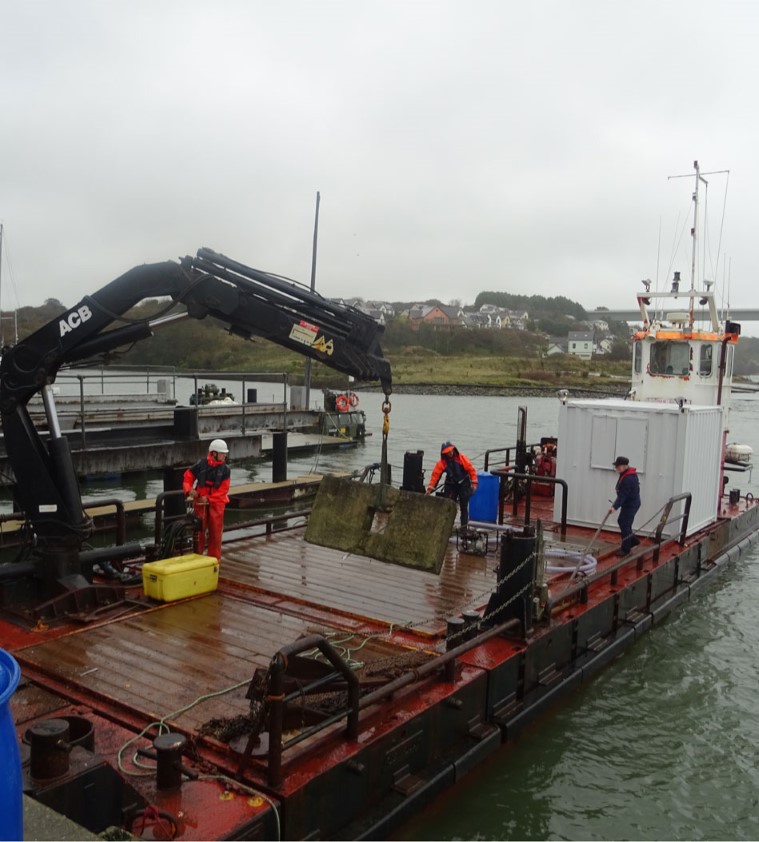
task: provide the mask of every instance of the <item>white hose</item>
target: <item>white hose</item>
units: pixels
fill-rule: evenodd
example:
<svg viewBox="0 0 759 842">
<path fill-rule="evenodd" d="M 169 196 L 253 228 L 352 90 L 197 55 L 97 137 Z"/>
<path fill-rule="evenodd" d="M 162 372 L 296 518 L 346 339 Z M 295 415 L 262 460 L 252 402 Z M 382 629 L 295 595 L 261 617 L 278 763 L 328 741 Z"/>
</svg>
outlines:
<svg viewBox="0 0 759 842">
<path fill-rule="evenodd" d="M 546 563 L 546 570 L 550 573 L 554 574 L 571 573 L 589 575 L 596 571 L 597 561 L 596 557 L 591 554 L 585 554 L 573 551 L 557 548 L 546 550 L 544 554 L 546 559 L 564 560 L 564 563 Z"/>
</svg>

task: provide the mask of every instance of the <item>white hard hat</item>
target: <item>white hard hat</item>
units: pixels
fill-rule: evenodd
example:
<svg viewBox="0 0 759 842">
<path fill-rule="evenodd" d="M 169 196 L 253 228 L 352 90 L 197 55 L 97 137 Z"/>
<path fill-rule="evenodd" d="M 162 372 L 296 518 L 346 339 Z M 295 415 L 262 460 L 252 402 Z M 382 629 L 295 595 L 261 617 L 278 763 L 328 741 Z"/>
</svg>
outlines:
<svg viewBox="0 0 759 842">
<path fill-rule="evenodd" d="M 228 447 L 225 441 L 221 439 L 216 439 L 210 442 L 209 448 L 209 452 L 215 452 L 227 454 L 229 453 Z"/>
</svg>

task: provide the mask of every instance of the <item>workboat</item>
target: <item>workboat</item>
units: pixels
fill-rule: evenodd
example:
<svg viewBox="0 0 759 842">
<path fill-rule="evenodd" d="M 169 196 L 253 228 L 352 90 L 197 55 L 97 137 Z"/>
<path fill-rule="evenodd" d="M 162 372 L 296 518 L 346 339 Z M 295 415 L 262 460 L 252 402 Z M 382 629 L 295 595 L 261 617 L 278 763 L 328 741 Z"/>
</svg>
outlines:
<svg viewBox="0 0 759 842">
<path fill-rule="evenodd" d="M 645 632 L 700 590 L 759 536 L 759 506 L 725 482 L 729 470 L 750 470 L 750 461 L 727 461 L 731 367 L 741 326 L 719 318 L 710 288 L 680 290 L 678 277 L 665 292 L 644 287 L 638 296 L 642 327 L 634 334 L 630 392 L 625 399 L 579 400 L 560 390 L 557 436 L 530 442 L 526 409 L 519 409 L 517 442 L 487 451 L 467 529 L 455 528 L 453 501 L 424 496 L 419 464 L 410 464 L 403 488 L 325 477 L 308 520 L 277 519 L 259 524 L 257 533 L 224 541 L 221 562 L 187 551 L 154 560 L 128 559 L 122 564 L 142 572 L 142 587 L 115 589 L 95 606 L 59 597 L 13 612 L 33 586 L 25 579 L 2 579 L 6 610 L 0 623 L 5 657 L 21 667 L 18 689 L 6 697 L 13 719 L 2 736 L 6 755 L 20 745 L 21 783 L 28 805 L 45 804 L 94 833 L 115 827 L 144 839 L 382 838 L 502 746 L 515 741 L 529 723 L 593 676 Z M 616 457 L 622 452 L 638 470 L 644 503 L 634 524 L 638 544 L 621 557 L 618 529 L 607 517 Z M 391 415 L 387 389 L 382 414 Z"/>
</svg>

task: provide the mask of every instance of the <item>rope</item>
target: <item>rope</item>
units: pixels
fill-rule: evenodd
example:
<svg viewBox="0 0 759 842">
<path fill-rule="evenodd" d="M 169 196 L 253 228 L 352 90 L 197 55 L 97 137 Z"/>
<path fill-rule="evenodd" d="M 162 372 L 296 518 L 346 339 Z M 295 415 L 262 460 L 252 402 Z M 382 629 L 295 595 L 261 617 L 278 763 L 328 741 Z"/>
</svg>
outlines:
<svg viewBox="0 0 759 842">
<path fill-rule="evenodd" d="M 126 769 L 123 764 L 123 754 L 135 742 L 145 736 L 148 731 L 154 727 L 158 727 L 158 735 L 169 732 L 169 727 L 165 724 L 167 719 L 175 719 L 198 704 L 209 699 L 224 695 L 250 683 L 250 678 L 218 691 L 202 695 L 187 705 L 173 712 L 165 714 L 161 719 L 148 724 L 142 731 L 122 745 L 117 755 L 118 769 L 126 775 L 138 777 L 150 775 L 155 770 L 155 766 L 149 766 L 140 762 L 135 754 L 132 758 L 133 765 L 139 768 L 152 770 L 148 772 L 135 772 Z"/>
</svg>

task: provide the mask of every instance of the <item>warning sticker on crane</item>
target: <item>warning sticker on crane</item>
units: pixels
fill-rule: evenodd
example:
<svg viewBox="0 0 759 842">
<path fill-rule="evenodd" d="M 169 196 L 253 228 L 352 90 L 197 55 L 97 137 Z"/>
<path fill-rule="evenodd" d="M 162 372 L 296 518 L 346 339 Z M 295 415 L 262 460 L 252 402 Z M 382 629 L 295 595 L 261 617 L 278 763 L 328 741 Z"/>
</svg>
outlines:
<svg viewBox="0 0 759 842">
<path fill-rule="evenodd" d="M 292 326 L 289 336 L 291 340 L 310 347 L 329 356 L 333 354 L 334 348 L 333 339 L 327 340 L 323 334 L 319 337 L 319 327 L 302 320 Z"/>
<path fill-rule="evenodd" d="M 316 340 L 318 335 L 318 327 L 303 320 L 298 323 L 294 324 L 290 332 L 289 338 L 294 341 L 308 346 L 312 346 Z"/>
<path fill-rule="evenodd" d="M 319 351 L 329 356 L 333 354 L 334 347 L 333 344 L 333 340 L 326 340 L 324 334 L 315 341 L 313 347 Z"/>
</svg>

